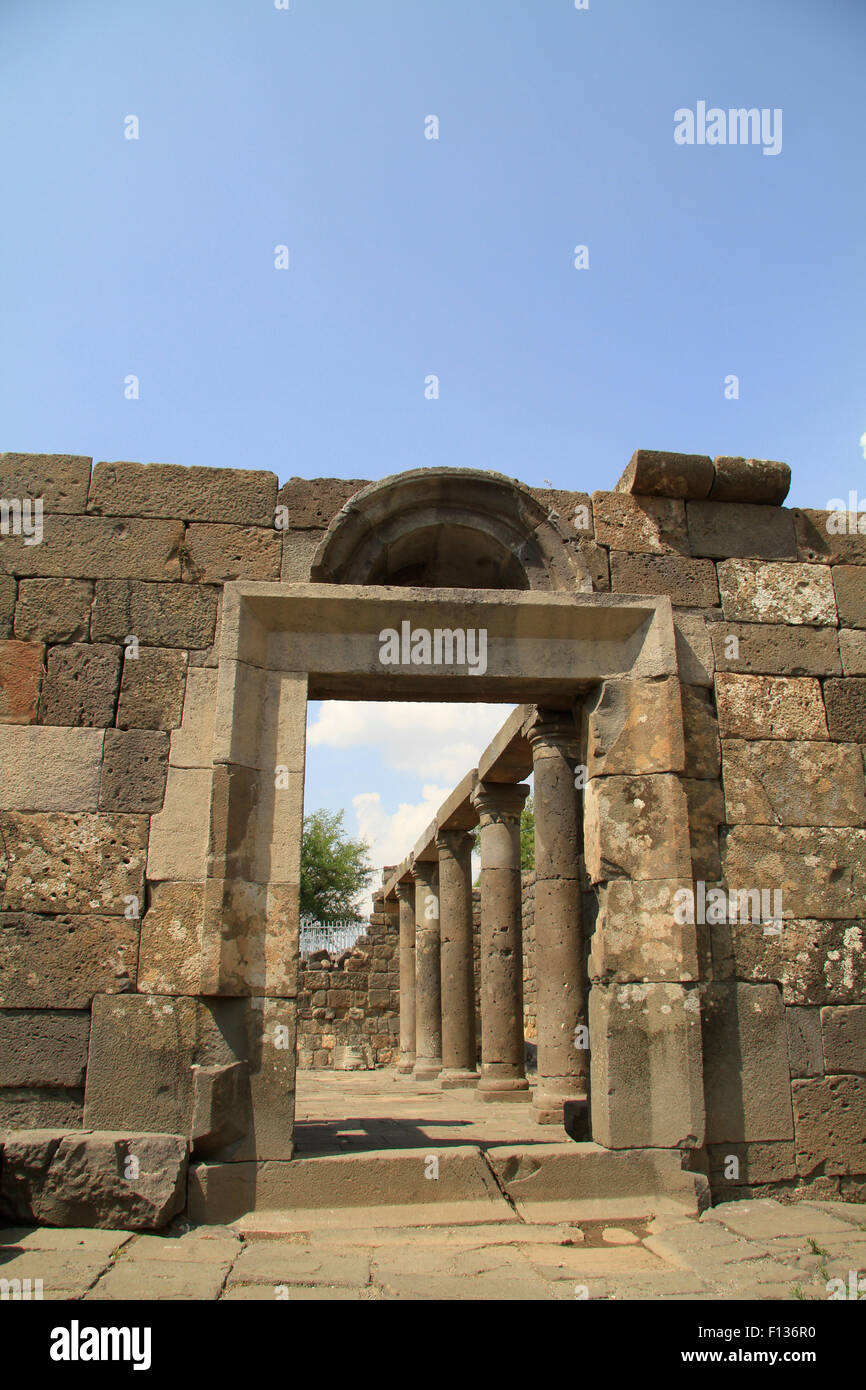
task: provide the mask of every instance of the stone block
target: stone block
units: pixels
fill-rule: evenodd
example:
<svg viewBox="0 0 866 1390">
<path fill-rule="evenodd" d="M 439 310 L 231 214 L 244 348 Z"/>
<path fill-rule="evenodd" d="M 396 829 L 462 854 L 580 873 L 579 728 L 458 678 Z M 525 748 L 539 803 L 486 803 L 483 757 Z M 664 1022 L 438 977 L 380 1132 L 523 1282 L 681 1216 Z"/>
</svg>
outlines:
<svg viewBox="0 0 866 1390">
<path fill-rule="evenodd" d="M 594 492 L 592 498 L 596 542 L 612 549 L 640 553 L 689 555 L 689 549 L 685 521 L 684 503 L 680 500 L 649 497 L 637 497 L 623 493 Z"/>
<path fill-rule="evenodd" d="M 105 734 L 102 729 L 69 728 L 38 726 L 11 726 L 0 726 L 0 809 L 28 811 L 93 811 L 97 809 L 100 769 Z"/>
<path fill-rule="evenodd" d="M 802 676 L 819 676 L 838 675 L 841 669 L 837 631 L 830 627 L 789 626 L 780 624 L 718 622 L 712 625 L 710 630 L 717 670 L 732 672 Z"/>
<path fill-rule="evenodd" d="M 196 1157 L 202 1157 L 219 1152 L 243 1139 L 245 1132 L 243 1121 L 245 1103 L 249 1084 L 246 1063 L 237 1062 L 215 1066 L 195 1065 L 193 1069 L 193 1102 L 191 1134 Z"/>
<path fill-rule="evenodd" d="M 206 877 L 210 822 L 212 772 L 208 770 L 169 767 L 163 810 L 151 821 L 147 874 L 149 880 L 186 881 L 201 882 Z"/>
<path fill-rule="evenodd" d="M 292 477 L 280 489 L 277 496 L 277 503 L 288 508 L 288 524 L 293 529 L 312 529 L 325 530 L 351 497 L 370 485 L 368 481 L 353 479 L 322 478 L 313 480 Z"/>
<path fill-rule="evenodd" d="M 715 688 L 721 738 L 765 739 L 770 738 L 807 741 L 828 738 L 827 725 L 820 683 L 815 679 L 744 675 L 717 671 Z"/>
<path fill-rule="evenodd" d="M 83 1113 L 83 1090 L 71 1089 L 28 1088 L 0 1088 L 0 1163 L 2 1163 L 2 1133 L 16 1130 L 53 1129 L 60 1128 L 81 1129 Z"/>
<path fill-rule="evenodd" d="M 309 582 L 315 556 L 324 534 L 318 530 L 290 530 L 284 532 L 282 538 L 282 553 L 280 575 L 281 580 L 288 582 Z"/>
<path fill-rule="evenodd" d="M 170 648 L 145 648 L 140 649 L 137 658 L 132 658 L 128 650 L 125 658 L 117 714 L 117 726 L 122 729 L 173 729 L 180 725 L 183 705 L 187 668 L 187 656 L 185 652 Z"/>
<path fill-rule="evenodd" d="M 827 721 L 830 738 L 837 741 L 866 744 L 866 679 L 847 678 L 838 680 L 827 680 L 824 684 L 824 697 L 827 713 Z"/>
<path fill-rule="evenodd" d="M 782 914 L 785 919 L 804 918 L 846 919 L 857 911 L 866 889 L 866 830 L 846 827 L 819 828 L 758 825 L 737 825 L 722 834 L 723 873 L 727 884 L 781 889 L 783 894 Z"/>
<path fill-rule="evenodd" d="M 14 640 L 0 640 L 0 723 L 11 724 L 31 724 L 35 722 L 43 673 L 44 647 L 37 643 L 27 643 Z"/>
<path fill-rule="evenodd" d="M 802 1078 L 824 1075 L 824 1061 L 821 1028 L 821 1009 L 816 1007 L 786 1006 L 785 1013 L 788 1042 L 789 1070 L 792 1078 Z"/>
<path fill-rule="evenodd" d="M 181 1135 L 150 1133 L 76 1133 L 43 1130 L 7 1133 L 3 1140 L 2 1167 L 0 1171 L 0 1215 L 17 1222 L 122 1230 L 159 1230 L 184 1209 L 189 1145 Z"/>
<path fill-rule="evenodd" d="M 585 796 L 585 845 L 587 873 L 593 883 L 613 878 L 659 879 L 691 876 L 691 860 L 686 793 L 679 778 L 672 774 L 651 774 L 646 776 L 608 776 L 588 780 Z"/>
<path fill-rule="evenodd" d="M 106 728 L 114 723 L 121 664 L 121 648 L 115 645 L 80 643 L 67 646 L 56 646 L 48 650 L 47 669 L 41 699 L 40 714 L 42 722 L 49 725 Z"/>
<path fill-rule="evenodd" d="M 697 778 L 718 779 L 721 765 L 720 740 L 718 722 L 710 693 L 701 687 L 682 684 L 680 688 L 685 750 L 685 770 L 688 777 Z"/>
<path fill-rule="evenodd" d="M 576 547 L 582 562 L 589 574 L 593 590 L 597 592 L 610 592 L 610 573 L 608 551 L 593 540 L 579 538 L 573 543 Z M 592 514 L 590 509 L 590 519 Z"/>
<path fill-rule="evenodd" d="M 90 1021 L 89 1012 L 59 1009 L 48 1011 L 24 1009 L 9 1011 L 0 1009 L 0 1087 L 38 1087 L 79 1089 L 83 1087 L 87 1055 Z"/>
<path fill-rule="evenodd" d="M 681 783 L 687 799 L 693 878 L 707 881 L 716 880 L 720 873 L 719 840 L 719 827 L 724 820 L 724 802 L 721 787 L 714 780 L 684 778 Z"/>
<path fill-rule="evenodd" d="M 14 619 L 15 636 L 20 640 L 53 643 L 86 641 L 88 637 L 93 588 L 92 581 L 72 579 L 21 579 Z"/>
<path fill-rule="evenodd" d="M 76 514 L 85 511 L 92 459 L 84 456 L 14 453 L 0 453 L 0 496 L 7 498 L 42 497 L 45 513 Z"/>
<path fill-rule="evenodd" d="M 708 1143 L 790 1140 L 794 1137 L 785 1019 L 781 992 L 775 984 L 715 983 L 701 987 L 701 1004 L 707 1137 Z"/>
<path fill-rule="evenodd" d="M 676 920 L 676 893 L 683 889 L 691 891 L 691 880 L 632 881 L 617 879 L 598 888 L 598 912 L 592 937 L 589 964 L 589 979 L 602 984 L 641 982 L 689 982 L 704 977 L 708 958 L 707 929 L 701 925 L 682 924 Z"/>
<path fill-rule="evenodd" d="M 776 982 L 782 986 L 783 1001 L 788 1005 L 814 1006 L 825 1003 L 853 1003 L 861 999 L 866 988 L 866 951 L 864 947 L 864 924 L 859 921 L 839 920 L 785 919 L 780 934 L 766 934 L 762 925 L 741 922 L 712 926 L 711 934 L 714 974 L 717 979 L 735 978 L 752 982 Z"/>
<path fill-rule="evenodd" d="M 299 888 L 297 884 L 277 883 L 251 883 L 243 880 L 210 878 L 206 881 L 202 937 L 202 994 L 240 997 L 268 994 L 278 998 L 294 995 L 297 987 Z"/>
<path fill-rule="evenodd" d="M 795 1147 L 793 1141 L 757 1142 L 729 1142 L 707 1146 L 710 1178 L 715 1201 L 725 1201 L 726 1192 L 733 1188 L 745 1188 L 793 1181 L 796 1177 Z"/>
<path fill-rule="evenodd" d="M 195 1060 L 197 1004 L 193 999 L 166 996 L 118 994 L 94 997 L 85 1096 L 85 1128 L 128 1129 L 188 1135 L 192 1104 L 192 1065 Z"/>
<path fill-rule="evenodd" d="M 99 806 L 101 810 L 123 812 L 155 813 L 161 810 L 165 793 L 169 751 L 169 735 L 163 732 L 137 729 L 130 732 L 110 729 L 105 732 L 104 757 L 99 788 Z"/>
<path fill-rule="evenodd" d="M 607 1148 L 700 1148 L 704 1141 L 704 1114 L 701 1045 L 701 1014 L 698 990 L 674 983 L 595 985 L 589 994 L 589 1029 L 593 1044 L 591 1056 L 591 1091 L 592 1139 Z"/>
<path fill-rule="evenodd" d="M 821 1008 L 821 1026 L 826 1072 L 830 1074 L 848 1072 L 866 1074 L 866 1004 L 844 1006 L 830 1006 Z"/>
<path fill-rule="evenodd" d="M 711 637 L 713 626 L 700 614 L 674 611 L 674 620 L 677 663 L 680 679 L 686 684 L 712 687 L 715 667 L 715 661 Z"/>
<path fill-rule="evenodd" d="M 172 995 L 198 995 L 201 982 L 201 961 L 204 884 L 163 882 L 154 885 L 150 904 L 142 920 L 138 986 L 142 992 Z"/>
<path fill-rule="evenodd" d="M 714 459 L 714 477 L 709 494 L 710 501 L 725 502 L 743 502 L 778 506 L 783 503 L 790 487 L 791 471 L 787 464 L 775 461 L 750 459 L 728 456 L 719 456 Z"/>
<path fill-rule="evenodd" d="M 171 735 L 170 763 L 174 767 L 211 768 L 213 761 L 214 725 L 216 711 L 218 671 L 208 668 L 190 667 L 188 671 L 181 724 Z"/>
<path fill-rule="evenodd" d="M 17 583 L 13 575 L 0 574 L 0 639 L 11 637 L 17 590 Z"/>
<path fill-rule="evenodd" d="M 276 580 L 280 575 L 282 552 L 282 534 L 272 528 L 217 524 L 192 524 L 187 528 L 185 544 L 186 548 L 185 577 L 199 584 L 219 583 L 234 579 Z"/>
<path fill-rule="evenodd" d="M 712 560 L 610 551 L 610 587 L 613 592 L 640 595 L 644 594 L 669 595 L 673 604 L 693 607 L 712 607 L 718 604 L 719 598 L 715 569 Z"/>
<path fill-rule="evenodd" d="M 278 481 L 274 473 L 255 470 L 125 462 L 98 462 L 93 470 L 87 505 L 88 513 L 109 516 L 147 516 L 205 522 L 231 522 L 248 525 L 273 526 Z"/>
<path fill-rule="evenodd" d="M 843 629 L 838 634 L 839 647 L 844 675 L 848 677 L 855 676 L 866 676 L 866 632 L 858 630 L 851 630 Z"/>
<path fill-rule="evenodd" d="M 821 742 L 786 742 L 778 740 L 747 741 L 728 739 L 724 745 L 724 780 L 727 823 L 814 826 L 862 826 L 866 821 L 866 796 L 862 754 L 857 746 Z"/>
<path fill-rule="evenodd" d="M 5 846 L 5 881 L 0 898 L 0 909 L 5 912 L 35 912 L 125 914 L 131 894 L 142 901 L 147 822 L 144 816 L 120 814 L 2 812 L 0 816 L 0 836 Z"/>
<path fill-rule="evenodd" d="M 136 636 L 142 645 L 170 648 L 174 647 L 204 649 L 214 642 L 219 602 L 219 590 L 214 587 L 176 583 L 150 583 L 136 580 L 105 579 L 96 581 L 90 634 L 94 641 L 106 640 L 123 643 L 129 635 Z"/>
<path fill-rule="evenodd" d="M 840 625 L 858 629 L 866 628 L 866 569 L 858 565 L 839 565 L 832 568 L 831 573 Z"/>
<path fill-rule="evenodd" d="M 139 941 L 139 922 L 122 916 L 66 915 L 39 916 L 34 913 L 0 913 L 0 1008 L 71 1009 L 89 1008 L 94 994 L 129 991 L 135 988 Z"/>
<path fill-rule="evenodd" d="M 682 711 L 679 680 L 673 678 L 657 681 L 606 681 L 600 688 L 594 703 L 587 706 L 588 735 L 587 748 L 588 774 L 590 778 L 614 774 L 683 771 L 685 764 Z"/>
<path fill-rule="evenodd" d="M 717 564 L 718 580 L 725 619 L 744 622 L 824 625 L 837 626 L 837 615 L 834 590 L 830 571 L 825 566 L 796 563 L 762 563 L 752 560 L 730 559 Z"/>
<path fill-rule="evenodd" d="M 167 581 L 180 579 L 180 553 L 184 538 L 184 527 L 181 521 L 162 521 L 140 518 L 110 518 L 48 514 L 44 520 L 42 544 L 35 546 L 26 546 L 24 537 L 9 536 L 0 541 L 0 571 L 24 577 L 54 577 L 84 579 L 115 578 Z"/>
<path fill-rule="evenodd" d="M 686 513 L 690 551 L 693 556 L 727 560 L 733 557 L 769 560 L 797 560 L 798 554 L 791 511 L 756 504 L 707 501 L 686 502 Z"/>
<path fill-rule="evenodd" d="M 866 1128 L 862 1122 L 866 1110 L 866 1077 L 846 1076 L 827 1076 L 820 1080 L 797 1080 L 792 1083 L 792 1089 L 796 1134 L 798 1172 L 805 1178 L 819 1173 L 825 1175 L 861 1175 L 866 1172 Z"/>
<path fill-rule="evenodd" d="M 702 499 L 707 496 L 713 483 L 714 473 L 713 463 L 709 456 L 682 454 L 640 449 L 635 452 L 615 488 L 615 492 L 657 497 Z"/>
<path fill-rule="evenodd" d="M 866 516 L 862 513 L 838 513 L 808 509 L 793 509 L 799 558 L 810 563 L 821 563 L 833 565 L 856 565 L 866 563 Z"/>
</svg>

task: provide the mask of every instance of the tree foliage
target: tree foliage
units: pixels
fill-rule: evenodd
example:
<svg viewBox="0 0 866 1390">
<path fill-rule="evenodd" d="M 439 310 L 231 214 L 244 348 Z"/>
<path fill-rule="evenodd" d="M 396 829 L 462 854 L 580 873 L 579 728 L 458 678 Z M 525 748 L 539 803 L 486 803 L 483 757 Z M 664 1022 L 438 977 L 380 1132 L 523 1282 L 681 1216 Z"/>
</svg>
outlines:
<svg viewBox="0 0 866 1390">
<path fill-rule="evenodd" d="M 369 846 L 365 842 L 353 840 L 346 834 L 343 823 L 343 812 L 317 810 L 304 819 L 301 859 L 300 909 L 303 916 L 312 916 L 318 920 L 353 916 L 358 908 L 358 899 L 374 875 L 376 869 L 368 861 Z"/>
</svg>

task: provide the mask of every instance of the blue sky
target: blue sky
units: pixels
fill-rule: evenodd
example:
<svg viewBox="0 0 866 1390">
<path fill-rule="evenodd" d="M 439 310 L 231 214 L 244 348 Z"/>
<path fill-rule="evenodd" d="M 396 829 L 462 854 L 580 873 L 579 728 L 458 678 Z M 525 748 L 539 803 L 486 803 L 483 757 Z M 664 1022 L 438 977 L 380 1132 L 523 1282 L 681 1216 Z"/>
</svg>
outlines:
<svg viewBox="0 0 866 1390">
<path fill-rule="evenodd" d="M 866 4 L 861 0 L 589 0 L 588 11 L 564 0 L 295 0 L 281 11 L 269 0 L 153 0 L 132 7 L 109 0 L 2 0 L 0 11 L 3 314 L 0 335 L 2 449 L 274 470 L 280 475 L 378 478 L 405 468 L 441 464 L 493 468 L 531 483 L 592 490 L 612 487 L 636 446 L 781 458 L 793 466 L 792 503 L 817 506 L 866 488 L 864 302 Z M 673 112 L 697 105 L 782 109 L 782 152 L 771 157 L 756 146 L 677 146 Z M 419 805 L 421 782 L 379 767 L 379 751 L 330 749 L 350 774 L 352 796 L 379 790 L 395 810 L 398 791 Z M 274 246 L 288 245 L 290 269 L 274 269 Z M 589 247 L 589 269 L 573 268 L 575 245 Z M 127 375 L 139 376 L 140 399 L 124 399 Z M 439 399 L 424 399 L 427 375 L 439 376 Z M 124 139 L 126 116 L 139 118 L 139 140 Z M 439 117 L 439 140 L 423 138 L 428 115 Z M 739 399 L 724 397 L 729 374 L 739 377 Z M 332 796 L 333 775 L 323 773 L 319 801 Z"/>
</svg>

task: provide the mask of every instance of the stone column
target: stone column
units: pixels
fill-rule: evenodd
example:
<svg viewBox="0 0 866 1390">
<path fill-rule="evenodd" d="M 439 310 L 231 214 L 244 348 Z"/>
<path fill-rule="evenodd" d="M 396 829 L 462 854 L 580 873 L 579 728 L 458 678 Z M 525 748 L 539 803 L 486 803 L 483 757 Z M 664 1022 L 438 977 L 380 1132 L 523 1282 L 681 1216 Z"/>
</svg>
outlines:
<svg viewBox="0 0 866 1390">
<path fill-rule="evenodd" d="M 442 1068 L 441 1019 L 440 932 L 437 871 L 437 863 L 420 861 L 413 864 L 411 872 L 415 881 L 416 1044 L 416 1054 L 413 1076 L 419 1080 L 432 1080 L 437 1078 Z"/>
<path fill-rule="evenodd" d="M 439 880 L 442 1008 L 442 1052 L 443 1070 L 439 1078 L 442 1088 L 477 1085 L 475 1023 L 471 862 L 474 834 L 464 829 L 445 829 L 438 834 L 436 843 L 439 854 Z"/>
<path fill-rule="evenodd" d="M 564 712 L 539 709 L 537 721 L 528 732 L 533 757 L 535 838 L 535 965 L 537 996 L 538 1078 L 534 1104 L 539 1123 L 562 1123 L 564 1103 L 587 1099 L 588 1049 L 574 1046 L 583 1039 L 576 1030 L 587 1023 L 581 890 L 578 858 L 581 841 L 581 809 L 574 781 L 576 731 L 572 717 Z"/>
<path fill-rule="evenodd" d="M 396 887 L 399 909 L 399 977 L 400 999 L 400 1057 L 397 1069 L 398 1074 L 408 1075 L 413 1072 L 416 1053 L 416 962 L 415 883 L 399 882 Z"/>
<path fill-rule="evenodd" d="M 479 782 L 472 794 L 472 803 L 480 817 L 481 839 L 481 974 L 482 1064 L 478 1095 L 484 1100 L 517 1101 L 530 1099 L 526 1077 L 523 1009 L 521 883 L 519 821 L 528 786 Z"/>
</svg>

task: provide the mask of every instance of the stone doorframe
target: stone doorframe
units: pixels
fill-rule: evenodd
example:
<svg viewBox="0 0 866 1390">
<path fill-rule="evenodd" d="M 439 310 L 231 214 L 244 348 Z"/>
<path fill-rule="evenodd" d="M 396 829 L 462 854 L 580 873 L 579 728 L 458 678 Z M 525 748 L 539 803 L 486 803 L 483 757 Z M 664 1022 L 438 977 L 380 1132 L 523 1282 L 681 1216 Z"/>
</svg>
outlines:
<svg viewBox="0 0 866 1390">
<path fill-rule="evenodd" d="M 249 1070 L 267 1069 L 268 1019 L 293 1017 L 298 965 L 298 917 L 307 699 L 383 699 L 532 702 L 569 710 L 589 692 L 585 849 L 589 878 L 598 886 L 599 906 L 591 968 L 592 1134 L 607 1147 L 701 1147 L 704 1119 L 696 927 L 678 927 L 679 938 L 647 953 L 635 952 L 635 940 L 651 918 L 653 892 L 691 878 L 688 802 L 679 780 L 686 771 L 673 612 L 668 597 L 247 582 L 225 585 L 219 662 L 208 847 L 201 940 L 200 996 L 247 999 L 263 1022 Z M 382 665 L 380 632 L 422 629 L 486 630 L 487 668 L 472 675 L 465 665 Z M 287 1158 L 286 1116 L 255 1113 L 275 1102 L 268 1086 L 253 1090 L 252 1135 L 256 1160 Z M 622 805 L 648 804 L 650 814 L 664 819 L 668 852 L 642 846 L 634 811 L 622 821 L 611 819 Z M 667 708 L 665 730 L 656 725 L 660 695 Z M 670 901 L 655 905 L 667 925 Z M 268 1137 L 283 1129 L 275 1148 Z"/>
</svg>

